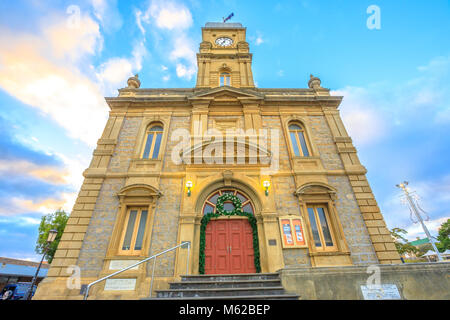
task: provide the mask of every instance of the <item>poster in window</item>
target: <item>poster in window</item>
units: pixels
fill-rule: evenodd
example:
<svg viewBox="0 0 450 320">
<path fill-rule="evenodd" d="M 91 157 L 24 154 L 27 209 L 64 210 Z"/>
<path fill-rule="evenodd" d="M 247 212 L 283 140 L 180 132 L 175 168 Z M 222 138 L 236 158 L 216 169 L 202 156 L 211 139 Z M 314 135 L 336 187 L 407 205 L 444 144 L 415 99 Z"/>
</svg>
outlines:
<svg viewBox="0 0 450 320">
<path fill-rule="evenodd" d="M 282 240 L 282 248 L 303 248 L 307 247 L 307 240 L 304 227 L 303 221 L 301 217 L 297 216 L 290 215 L 290 216 L 279 217 L 279 222 L 280 232 Z"/>
<path fill-rule="evenodd" d="M 292 224 L 294 231 L 295 239 L 295 243 L 296 245 L 305 246 L 306 244 L 304 236 L 303 228 L 302 223 L 300 219 L 292 219 Z"/>
<path fill-rule="evenodd" d="M 292 246 L 294 245 L 291 228 L 291 223 L 289 219 L 285 219 L 281 220 L 283 236 L 283 240 L 285 245 Z"/>
</svg>

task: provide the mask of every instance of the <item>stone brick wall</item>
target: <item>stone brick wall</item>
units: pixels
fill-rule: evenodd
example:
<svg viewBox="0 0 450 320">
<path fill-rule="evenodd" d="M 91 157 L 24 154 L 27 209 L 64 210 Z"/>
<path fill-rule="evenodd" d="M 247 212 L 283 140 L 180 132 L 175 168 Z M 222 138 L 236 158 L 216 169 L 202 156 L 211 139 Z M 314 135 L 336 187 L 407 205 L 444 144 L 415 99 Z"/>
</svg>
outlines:
<svg viewBox="0 0 450 320">
<path fill-rule="evenodd" d="M 295 266 L 306 266 L 310 267 L 311 266 L 311 262 L 310 258 L 308 254 L 308 249 L 304 248 L 294 248 L 290 249 L 284 249 L 283 252 L 284 263 L 286 267 Z"/>
<path fill-rule="evenodd" d="M 369 234 L 377 255 L 379 262 L 383 264 L 399 263 L 399 256 L 389 231 L 386 226 L 385 222 L 373 194 L 365 175 L 352 175 L 348 177 L 355 193 L 355 197 L 359 206 Z"/>
<path fill-rule="evenodd" d="M 153 227 L 149 256 L 155 254 L 177 245 L 177 241 L 179 222 L 180 209 L 183 187 L 183 180 L 175 178 L 173 179 L 160 179 L 160 190 L 163 195 L 159 198 L 155 209 Z M 160 276 L 169 276 L 173 275 L 175 260 L 175 250 L 171 253 L 168 253 L 157 259 L 155 275 Z M 151 276 L 152 264 L 149 264 L 147 269 Z"/>
<path fill-rule="evenodd" d="M 177 245 L 178 225 L 180 214 L 180 207 L 183 188 L 183 179 L 161 179 L 160 184 L 160 189 L 163 195 L 159 198 L 155 209 L 155 213 L 153 223 L 153 229 L 149 255 L 155 254 Z M 162 276 L 169 276 L 173 275 L 175 263 L 175 251 L 164 255 L 157 259 L 155 275 Z M 153 264 L 149 264 L 147 268 L 148 272 L 151 274 Z"/>
<path fill-rule="evenodd" d="M 295 189 L 294 178 L 292 177 L 280 176 L 282 177 L 273 177 L 273 185 L 272 189 L 274 193 L 276 208 L 277 212 L 280 216 L 287 215 L 300 215 L 300 211 L 298 202 L 298 198 L 294 194 Z"/>
<path fill-rule="evenodd" d="M 172 152 L 175 146 L 180 142 L 179 140 L 171 141 L 172 135 L 173 132 L 178 129 L 186 129 L 190 133 L 190 117 L 172 116 L 170 123 L 169 133 L 167 141 L 166 148 L 164 155 L 163 172 L 172 172 L 181 171 L 184 169 L 184 165 L 177 165 L 173 162 L 171 158 Z"/>
<path fill-rule="evenodd" d="M 337 194 L 336 207 L 346 240 L 350 250 L 353 263 L 356 265 L 378 263 L 377 258 L 368 232 L 348 179 L 346 176 L 330 176 L 328 179 L 330 185 L 337 189 Z"/>
<path fill-rule="evenodd" d="M 319 152 L 322 163 L 325 169 L 330 170 L 335 170 L 344 168 L 335 144 L 333 140 L 333 137 L 324 117 L 322 116 L 311 116 L 307 118 L 310 121 L 306 124 L 310 127 L 312 133 L 312 137 L 310 137 L 317 148 Z"/>
<path fill-rule="evenodd" d="M 270 150 L 271 145 L 270 136 L 271 136 L 270 131 L 272 129 L 278 130 L 279 134 L 279 171 L 287 170 L 291 170 L 291 166 L 290 162 L 288 149 L 286 140 L 283 133 L 281 120 L 279 116 L 262 116 L 262 128 L 268 130 L 268 137 L 269 141 L 267 142 L 267 146 Z"/>
<path fill-rule="evenodd" d="M 123 125 L 118 138 L 117 144 L 109 164 L 108 170 L 111 172 L 124 172 L 124 173 L 128 171 L 129 164 L 133 156 L 135 149 L 135 147 L 138 131 L 142 121 L 142 117 L 126 117 L 124 120 Z"/>
<path fill-rule="evenodd" d="M 117 215 L 119 211 L 119 202 L 117 194 L 124 185 L 126 179 L 106 179 L 101 187 L 97 202 L 93 211 L 89 226 L 88 226 L 78 261 L 78 265 L 81 269 L 81 273 L 83 277 L 94 277 L 98 276 L 103 266 L 103 262 L 113 230 Z"/>
</svg>

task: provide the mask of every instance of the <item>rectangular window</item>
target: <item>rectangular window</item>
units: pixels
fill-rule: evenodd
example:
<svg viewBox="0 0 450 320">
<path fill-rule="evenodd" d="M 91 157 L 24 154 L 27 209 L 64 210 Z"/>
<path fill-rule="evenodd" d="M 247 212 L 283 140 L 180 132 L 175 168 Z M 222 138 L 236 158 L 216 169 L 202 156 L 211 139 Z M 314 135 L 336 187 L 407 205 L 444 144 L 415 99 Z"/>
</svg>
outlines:
<svg viewBox="0 0 450 320">
<path fill-rule="evenodd" d="M 139 255 L 142 248 L 143 241 L 146 229 L 146 224 L 148 216 L 148 210 L 144 208 L 130 208 L 127 213 L 125 221 L 124 229 L 122 237 L 122 242 L 121 249 L 119 252 L 120 254 L 133 255 Z"/>
<path fill-rule="evenodd" d="M 308 208 L 308 213 L 311 226 L 311 230 L 313 235 L 314 242 L 316 247 L 320 247 L 322 246 L 318 228 L 315 215 L 314 210 L 313 208 Z"/>
<path fill-rule="evenodd" d="M 300 156 L 299 148 L 296 137 L 296 133 L 294 132 L 290 132 L 291 140 L 293 149 L 295 156 Z"/>
<path fill-rule="evenodd" d="M 153 153 L 152 159 L 157 159 L 159 155 L 160 146 L 162 137 L 162 134 L 157 134 L 154 148 Z"/>
<path fill-rule="evenodd" d="M 330 250 L 335 248 L 332 232 L 329 221 L 330 221 L 326 206 L 327 205 L 308 205 L 307 208 L 310 225 L 314 240 L 316 248 L 323 250 Z"/>
<path fill-rule="evenodd" d="M 150 154 L 151 146 L 152 148 L 153 137 L 153 133 L 149 133 L 147 137 L 147 140 L 146 145 L 144 151 L 143 157 L 144 159 L 148 159 Z"/>
<path fill-rule="evenodd" d="M 303 154 L 303 156 L 308 157 L 309 155 L 309 153 L 306 142 L 304 135 L 304 133 L 300 131 L 299 133 L 298 131 L 298 135 L 300 142 Z"/>
</svg>

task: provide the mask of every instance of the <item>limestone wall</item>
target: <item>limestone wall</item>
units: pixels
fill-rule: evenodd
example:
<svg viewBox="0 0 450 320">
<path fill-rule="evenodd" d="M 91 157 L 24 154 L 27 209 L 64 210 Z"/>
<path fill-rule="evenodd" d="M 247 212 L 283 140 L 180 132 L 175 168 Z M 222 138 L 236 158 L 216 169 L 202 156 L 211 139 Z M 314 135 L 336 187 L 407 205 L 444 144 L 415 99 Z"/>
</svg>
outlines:
<svg viewBox="0 0 450 320">
<path fill-rule="evenodd" d="M 402 299 L 409 300 L 450 300 L 450 280 L 448 276 L 450 271 L 450 262 L 444 262 L 442 263 L 418 263 L 414 264 L 374 265 L 371 269 L 369 273 L 367 267 L 358 266 L 311 268 L 284 268 L 280 273 L 283 285 L 287 292 L 300 295 L 300 299 L 311 300 L 360 300 L 364 299 L 361 289 L 361 285 L 367 285 L 367 281 L 369 277 L 374 275 L 374 270 L 379 273 L 380 284 L 394 284 L 397 286 Z M 369 284 L 373 283 L 371 278 Z"/>
</svg>

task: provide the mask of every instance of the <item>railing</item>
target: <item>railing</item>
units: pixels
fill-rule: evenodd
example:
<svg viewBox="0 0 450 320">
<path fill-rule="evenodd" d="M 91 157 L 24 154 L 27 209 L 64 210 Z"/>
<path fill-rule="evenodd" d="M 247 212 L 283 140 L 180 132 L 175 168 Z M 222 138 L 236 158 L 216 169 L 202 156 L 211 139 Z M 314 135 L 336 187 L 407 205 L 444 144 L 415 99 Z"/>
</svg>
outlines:
<svg viewBox="0 0 450 320">
<path fill-rule="evenodd" d="M 84 300 L 88 300 L 87 299 L 89 295 L 90 288 L 94 285 L 98 283 L 114 276 L 125 271 L 135 267 L 152 259 L 154 259 L 153 264 L 150 291 L 150 296 L 152 296 L 152 292 L 154 276 L 155 266 L 157 257 L 166 253 L 187 245 L 186 271 L 187 275 L 189 272 L 189 264 L 190 242 L 183 242 L 178 245 L 166 250 L 147 258 L 136 263 L 111 274 L 88 284 L 85 291 Z"/>
</svg>

